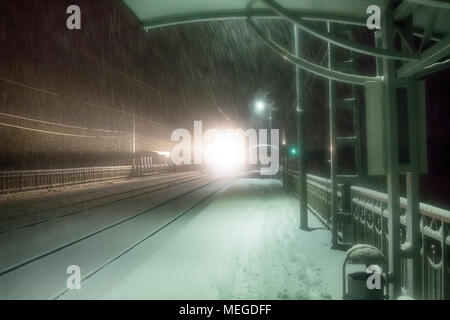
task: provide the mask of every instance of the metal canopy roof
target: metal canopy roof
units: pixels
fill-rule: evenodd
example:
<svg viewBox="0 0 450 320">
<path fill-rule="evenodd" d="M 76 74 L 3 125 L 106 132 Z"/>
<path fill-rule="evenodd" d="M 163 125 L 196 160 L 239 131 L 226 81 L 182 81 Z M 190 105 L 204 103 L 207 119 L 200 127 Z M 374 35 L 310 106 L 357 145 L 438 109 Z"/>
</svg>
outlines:
<svg viewBox="0 0 450 320">
<path fill-rule="evenodd" d="M 261 1 L 249 0 L 122 0 L 125 4 L 134 14 L 146 29 L 186 23 L 224 19 L 233 19 L 246 18 L 249 12 L 255 17 L 269 17 L 278 18 L 279 16 L 264 5 Z M 277 0 L 277 3 L 292 12 L 304 17 L 308 17 L 321 20 L 344 20 L 356 23 L 364 23 L 367 17 L 366 10 L 369 5 L 381 5 L 386 1 L 380 0 Z M 434 26 L 435 32 L 442 34 L 450 33 L 450 10 L 444 9 L 449 14 L 440 14 Z M 414 10 L 413 19 L 415 27 L 423 30 L 427 24 L 427 18 L 430 8 L 423 7 L 424 10 Z M 423 3 L 437 2 L 428 0 L 404 0 L 405 6 L 419 6 Z M 450 3 L 442 3 L 443 8 L 450 7 Z M 247 9 L 251 6 L 251 10 Z"/>
<path fill-rule="evenodd" d="M 122 0 L 137 17 L 146 28 L 158 27 L 161 26 L 207 20 L 234 18 L 243 18 L 247 16 L 248 8 L 251 4 L 252 11 L 261 16 L 278 16 L 258 1 L 246 0 Z M 364 18 L 367 6 L 381 2 L 378 0 L 278 0 L 279 4 L 290 10 L 300 11 L 306 14 L 318 15 L 325 16 L 334 15 L 351 18 Z"/>
<path fill-rule="evenodd" d="M 303 20 L 316 20 L 364 25 L 368 16 L 367 8 L 373 4 L 383 7 L 390 1 L 381 0 L 219 0 L 122 0 L 135 15 L 146 29 L 178 24 L 225 19 L 239 19 L 247 18 L 248 25 L 267 46 L 287 60 L 305 70 L 326 78 L 348 83 L 363 85 L 369 81 L 384 80 L 379 77 L 368 77 L 344 73 L 317 65 L 291 53 L 268 38 L 253 22 L 251 18 L 260 17 L 273 17 L 286 19 L 302 30 L 334 45 L 356 52 L 375 57 L 407 61 L 409 62 L 398 69 L 397 76 L 401 78 L 412 76 L 422 72 L 431 73 L 450 67 L 450 59 L 440 62 L 439 60 L 449 55 L 450 51 L 450 3 L 434 0 L 405 0 L 396 2 L 396 7 L 386 11 L 393 16 L 387 19 L 393 32 L 397 31 L 407 46 L 410 52 L 399 52 L 394 49 L 390 50 L 360 44 L 337 37 L 331 33 L 323 32 L 307 23 Z M 406 36 L 402 27 L 393 25 L 392 20 L 403 20 L 412 16 L 412 28 L 410 32 L 423 37 L 418 51 L 415 46 Z M 438 42 L 423 52 L 421 48 L 432 38 Z"/>
</svg>

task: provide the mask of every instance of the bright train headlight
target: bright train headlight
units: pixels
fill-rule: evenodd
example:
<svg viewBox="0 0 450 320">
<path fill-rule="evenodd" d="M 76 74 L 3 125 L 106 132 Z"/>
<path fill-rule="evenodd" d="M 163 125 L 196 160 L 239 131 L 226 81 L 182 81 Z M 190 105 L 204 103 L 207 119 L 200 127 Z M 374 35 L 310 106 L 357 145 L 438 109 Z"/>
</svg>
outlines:
<svg viewBox="0 0 450 320">
<path fill-rule="evenodd" d="M 224 134 L 217 130 L 214 132 L 205 133 L 204 148 L 204 162 L 215 171 L 234 171 L 243 165 L 245 161 L 244 145 L 242 140 L 237 138 L 231 134 Z"/>
</svg>

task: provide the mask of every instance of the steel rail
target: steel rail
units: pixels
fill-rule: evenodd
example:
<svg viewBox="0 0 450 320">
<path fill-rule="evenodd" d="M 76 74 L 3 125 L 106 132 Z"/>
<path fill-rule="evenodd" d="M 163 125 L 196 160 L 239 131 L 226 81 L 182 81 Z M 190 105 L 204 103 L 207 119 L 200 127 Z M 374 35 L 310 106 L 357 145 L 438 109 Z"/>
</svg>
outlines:
<svg viewBox="0 0 450 320">
<path fill-rule="evenodd" d="M 179 214 L 149 234 L 135 242 L 130 246 L 111 258 L 107 261 L 88 274 L 83 276 L 80 282 L 81 283 L 101 271 L 106 267 L 120 258 L 133 250 L 144 242 L 151 238 L 187 214 L 191 212 L 195 209 L 199 207 L 214 196 L 228 185 L 226 181 L 223 185 L 212 191 L 207 195 L 203 198 L 198 201 L 194 204 L 185 209 Z M 52 300 L 56 300 L 71 290 L 66 288 L 52 296 Z M 200 189 L 211 185 L 219 181 L 219 178 L 207 184 L 186 193 L 191 193 Z M 168 202 L 177 200 L 186 194 L 184 194 Z"/>
<path fill-rule="evenodd" d="M 193 189 L 183 193 L 182 194 L 168 200 L 163 201 L 163 202 L 152 207 L 131 215 L 119 221 L 113 223 L 109 225 L 105 226 L 83 236 L 79 237 L 59 246 L 59 247 L 51 249 L 31 258 L 0 270 L 0 277 L 11 272 L 23 267 L 31 263 L 53 254 L 78 243 L 115 227 L 143 215 L 151 212 L 151 211 L 164 205 L 177 200 L 188 194 L 192 193 L 200 189 L 219 181 L 221 179 L 216 179 L 211 181 L 206 181 L 206 183 Z"/>
<path fill-rule="evenodd" d="M 132 189 L 121 192 L 117 192 L 93 198 L 62 205 L 52 207 L 5 219 L 0 221 L 10 221 L 19 218 L 26 218 L 36 214 L 42 215 L 42 213 L 49 212 L 60 209 L 75 207 L 82 205 L 82 208 L 70 209 L 62 214 L 54 216 L 48 216 L 38 221 L 27 223 L 8 229 L 0 231 L 0 235 L 41 224 L 50 221 L 81 213 L 91 209 L 97 208 L 140 196 L 146 194 L 148 194 L 163 190 L 166 188 L 177 186 L 177 185 L 198 180 L 205 178 L 203 175 L 196 175 L 172 179 L 152 185 Z M 98 202 L 104 199 L 117 197 L 124 196 L 120 198 L 104 202 Z M 85 206 L 84 204 L 94 202 L 93 204 Z M 131 193 L 131 195 L 125 195 Z"/>
</svg>

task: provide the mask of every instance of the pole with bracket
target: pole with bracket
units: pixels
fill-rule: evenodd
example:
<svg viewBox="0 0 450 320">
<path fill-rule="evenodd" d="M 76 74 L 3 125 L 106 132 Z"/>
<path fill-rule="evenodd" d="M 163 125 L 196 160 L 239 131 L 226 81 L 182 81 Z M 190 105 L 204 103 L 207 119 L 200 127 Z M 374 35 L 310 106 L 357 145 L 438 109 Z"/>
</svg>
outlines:
<svg viewBox="0 0 450 320">
<path fill-rule="evenodd" d="M 419 186 L 419 177 L 418 173 L 419 165 L 419 153 L 418 143 L 419 139 L 418 132 L 418 105 L 417 92 L 418 88 L 416 80 L 412 78 L 408 80 L 408 100 L 409 128 L 409 146 L 410 170 L 406 174 L 407 207 L 406 218 L 406 240 L 409 248 L 406 248 L 407 252 L 407 286 L 408 294 L 413 297 L 419 299 L 421 296 L 421 265 L 420 246 L 421 242 L 420 221 Z"/>
<path fill-rule="evenodd" d="M 419 165 L 420 139 L 419 134 L 427 134 L 419 131 L 420 114 L 419 110 L 420 106 L 419 96 L 425 92 L 421 92 L 424 87 L 412 77 L 406 80 L 408 119 L 409 170 L 406 174 L 407 208 L 406 217 L 406 240 L 407 246 L 402 248 L 406 251 L 407 262 L 407 280 L 406 287 L 408 294 L 414 298 L 418 299 L 422 298 L 421 265 L 420 247 L 421 243 L 420 220 L 419 185 Z M 413 39 L 412 16 L 410 16 L 403 21 L 406 41 L 413 44 Z M 408 50 L 406 45 L 402 42 L 402 50 Z"/>
<path fill-rule="evenodd" d="M 304 140 L 304 135 L 305 131 L 304 124 L 304 110 L 301 101 L 301 69 L 296 65 L 296 79 L 295 77 L 296 85 L 297 113 L 297 126 L 298 148 L 298 164 L 299 182 L 300 228 L 302 230 L 308 230 L 307 194 L 307 187 L 306 148 Z M 299 30 L 297 26 L 294 26 L 294 51 L 296 56 L 299 56 L 301 48 L 299 34 Z"/>
<path fill-rule="evenodd" d="M 133 175 L 136 174 L 136 126 L 135 117 L 135 113 L 133 110 L 132 117 L 132 169 Z"/>
<path fill-rule="evenodd" d="M 332 225 L 332 248 L 336 249 L 338 245 L 337 226 L 338 207 L 337 206 L 337 192 L 336 169 L 336 90 L 336 86 L 334 80 L 330 79 L 328 80 L 329 94 L 329 116 L 330 138 L 330 157 L 331 201 Z M 328 67 L 333 70 L 335 67 L 334 63 L 335 53 L 335 47 L 328 41 Z M 327 22 L 327 27 L 329 34 L 333 33 L 331 22 Z"/>
<path fill-rule="evenodd" d="M 397 72 L 394 60 L 386 58 L 381 58 L 382 64 L 382 70 L 384 78 L 384 101 L 386 113 L 386 132 L 387 172 L 388 210 L 389 215 L 388 220 L 388 229 L 389 237 L 388 250 L 389 254 L 388 258 L 389 274 L 389 298 L 396 299 L 401 293 L 401 268 L 400 245 L 401 241 L 400 236 L 400 188 L 399 165 L 399 150 L 398 135 L 396 77 Z M 393 13 L 389 5 L 382 11 L 381 42 L 382 48 L 386 50 L 394 50 L 394 32 Z"/>
</svg>

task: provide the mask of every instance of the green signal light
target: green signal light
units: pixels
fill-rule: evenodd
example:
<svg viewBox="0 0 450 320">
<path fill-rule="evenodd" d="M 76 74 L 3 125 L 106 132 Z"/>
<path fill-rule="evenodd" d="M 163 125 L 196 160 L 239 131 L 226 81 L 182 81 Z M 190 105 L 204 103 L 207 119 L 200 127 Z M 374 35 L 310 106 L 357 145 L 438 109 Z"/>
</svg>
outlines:
<svg viewBox="0 0 450 320">
<path fill-rule="evenodd" d="M 296 155 L 297 153 L 297 148 L 293 147 L 291 147 L 290 150 L 290 154 L 292 155 Z"/>
</svg>

